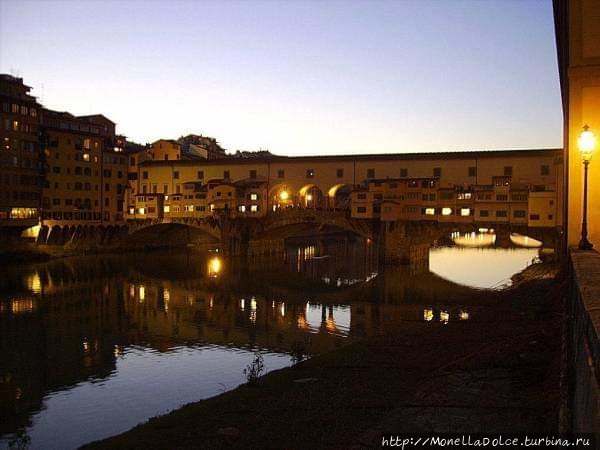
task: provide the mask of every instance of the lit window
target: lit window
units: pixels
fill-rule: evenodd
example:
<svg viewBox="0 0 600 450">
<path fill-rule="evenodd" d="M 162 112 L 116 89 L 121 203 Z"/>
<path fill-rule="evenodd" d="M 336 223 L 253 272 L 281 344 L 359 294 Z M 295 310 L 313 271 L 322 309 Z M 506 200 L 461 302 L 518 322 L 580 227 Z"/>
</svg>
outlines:
<svg viewBox="0 0 600 450">
<path fill-rule="evenodd" d="M 460 213 L 460 215 L 464 217 L 465 216 L 469 216 L 470 214 L 470 208 L 461 208 Z"/>
<path fill-rule="evenodd" d="M 444 216 L 448 216 L 452 214 L 452 208 L 447 207 L 443 207 L 445 208 L 442 208 L 442 215 Z"/>
<path fill-rule="evenodd" d="M 170 205 L 165 205 L 163 208 L 163 212 L 168 213 L 170 212 Z"/>
<path fill-rule="evenodd" d="M 258 195 L 256 193 L 252 193 L 251 195 L 250 193 L 250 200 L 256 200 L 258 199 Z"/>
<path fill-rule="evenodd" d="M 257 212 L 258 210 L 258 205 L 251 205 L 250 209 L 252 213 L 253 212 Z"/>
<path fill-rule="evenodd" d="M 435 215 L 435 208 L 426 208 L 425 211 L 425 215 Z"/>
<path fill-rule="evenodd" d="M 139 208 L 138 209 L 138 213 L 143 215 L 144 213 L 145 215 L 145 208 L 143 207 Z"/>
<path fill-rule="evenodd" d="M 83 161 L 89 162 L 90 160 L 90 155 L 89 153 L 85 153 L 82 155 Z"/>
<path fill-rule="evenodd" d="M 245 212 L 246 210 L 246 206 L 244 205 L 240 205 L 239 207 L 239 211 L 241 212 Z"/>
</svg>

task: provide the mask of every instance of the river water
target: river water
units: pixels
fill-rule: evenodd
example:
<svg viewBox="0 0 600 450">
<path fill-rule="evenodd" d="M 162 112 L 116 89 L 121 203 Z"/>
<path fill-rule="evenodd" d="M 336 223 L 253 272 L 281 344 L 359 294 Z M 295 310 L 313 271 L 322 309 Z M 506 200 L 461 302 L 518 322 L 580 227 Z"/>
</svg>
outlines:
<svg viewBox="0 0 600 450">
<path fill-rule="evenodd" d="M 470 320 L 477 309 L 444 304 L 444 299 L 457 292 L 468 296 L 476 288 L 490 288 L 508 284 L 510 276 L 528 266 L 538 255 L 537 249 L 439 247 L 430 250 L 429 259 L 412 266 L 382 269 L 372 243 L 347 236 L 298 242 L 288 244 L 285 254 L 242 261 L 223 258 L 217 253 L 160 253 L 66 258 L 45 263 L 3 268 L 0 277 L 0 448 L 7 447 L 20 431 L 20 443 L 28 442 L 33 449 L 68 449 L 125 431 L 145 420 L 188 403 L 219 394 L 246 381 L 243 372 L 259 351 L 263 355 L 266 372 L 291 365 L 296 357 L 330 351 L 353 340 L 378 333 L 405 320 L 438 321 Z"/>
</svg>

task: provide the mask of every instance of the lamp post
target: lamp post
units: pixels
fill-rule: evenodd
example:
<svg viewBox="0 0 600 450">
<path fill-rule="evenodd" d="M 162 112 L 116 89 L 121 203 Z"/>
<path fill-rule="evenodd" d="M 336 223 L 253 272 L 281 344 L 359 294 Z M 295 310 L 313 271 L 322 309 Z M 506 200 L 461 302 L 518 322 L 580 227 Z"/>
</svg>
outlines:
<svg viewBox="0 0 600 450">
<path fill-rule="evenodd" d="M 582 250 L 591 250 L 594 245 L 587 240 L 587 191 L 588 167 L 591 160 L 592 154 L 596 144 L 596 139 L 593 133 L 589 129 L 588 125 L 585 125 L 582 132 L 579 137 L 577 143 L 582 156 L 584 167 L 584 183 L 583 206 L 583 214 L 581 236 L 578 248 Z"/>
</svg>

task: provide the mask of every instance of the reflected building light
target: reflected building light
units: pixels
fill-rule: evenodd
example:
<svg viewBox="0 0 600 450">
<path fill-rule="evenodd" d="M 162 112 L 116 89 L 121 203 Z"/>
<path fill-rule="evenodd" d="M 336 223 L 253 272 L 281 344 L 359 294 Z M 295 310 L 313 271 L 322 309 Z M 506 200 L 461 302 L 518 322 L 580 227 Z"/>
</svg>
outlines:
<svg viewBox="0 0 600 450">
<path fill-rule="evenodd" d="M 285 317 L 285 303 L 282 303 L 280 306 L 280 313 L 282 317 Z"/>
<path fill-rule="evenodd" d="M 249 315 L 249 319 L 252 324 L 255 324 L 256 322 L 257 315 L 255 310 L 253 311 L 251 311 Z"/>
<path fill-rule="evenodd" d="M 195 301 L 195 299 L 193 295 L 192 294 L 188 294 L 187 297 L 187 303 L 191 306 L 193 306 Z"/>
<path fill-rule="evenodd" d="M 274 309 L 276 306 L 275 301 L 272 301 L 272 308 Z"/>
<path fill-rule="evenodd" d="M 307 260 L 313 258 L 315 254 L 315 246 L 308 246 L 304 248 L 304 260 Z"/>
<path fill-rule="evenodd" d="M 37 294 L 41 292 L 41 279 L 38 272 L 36 272 L 29 276 L 28 276 L 26 280 L 28 289 Z"/>
<path fill-rule="evenodd" d="M 440 311 L 440 322 L 447 324 L 449 321 L 450 317 L 448 312 L 446 311 Z"/>
<path fill-rule="evenodd" d="M 459 314 L 460 321 L 461 320 L 468 320 L 469 318 L 469 313 L 466 311 L 465 310 L 461 310 Z"/>
<path fill-rule="evenodd" d="M 297 326 L 299 329 L 303 329 L 303 330 L 308 328 L 308 324 L 304 316 L 303 315 L 299 315 L 297 319 Z"/>
<path fill-rule="evenodd" d="M 243 297 L 240 301 L 240 307 L 241 311 L 245 311 L 245 300 Z"/>
<path fill-rule="evenodd" d="M 330 314 L 327 319 L 326 322 L 326 329 L 329 334 L 334 334 L 337 330 L 336 322 L 335 321 L 332 314 Z"/>
<path fill-rule="evenodd" d="M 537 248 L 542 246 L 544 244 L 540 241 L 535 239 L 528 236 L 515 233 L 510 233 L 510 239 L 513 244 L 523 247 L 530 248 Z"/>
<path fill-rule="evenodd" d="M 114 348 L 114 353 L 113 351 L 115 358 L 121 357 L 123 353 L 121 348 L 117 345 L 115 345 Z"/>
<path fill-rule="evenodd" d="M 433 310 L 429 308 L 425 308 L 423 313 L 423 317 L 425 321 L 432 321 L 434 317 Z"/>
<path fill-rule="evenodd" d="M 13 299 L 11 302 L 11 312 L 14 314 L 28 313 L 33 312 L 34 308 L 33 299 Z"/>
<path fill-rule="evenodd" d="M 141 285 L 139 287 L 139 298 L 140 302 L 143 302 L 145 299 L 145 286 Z"/>
<path fill-rule="evenodd" d="M 84 339 L 82 343 L 83 351 L 86 353 L 88 353 L 90 348 L 89 346 L 89 342 L 86 340 L 88 339 Z"/>
<path fill-rule="evenodd" d="M 472 232 L 461 235 L 459 234 L 452 237 L 453 242 L 457 245 L 461 246 L 470 247 L 482 247 L 492 245 L 496 242 L 496 235 L 490 232 L 486 233 L 480 233 Z"/>
<path fill-rule="evenodd" d="M 134 298 L 135 296 L 135 286 L 134 284 L 130 284 L 129 287 L 129 294 L 130 298 Z"/>
<path fill-rule="evenodd" d="M 209 304 L 209 309 L 212 310 L 214 305 L 214 298 L 212 297 L 210 297 Z"/>
<path fill-rule="evenodd" d="M 330 284 L 331 280 L 329 277 L 322 277 L 322 281 L 326 284 Z"/>
<path fill-rule="evenodd" d="M 215 256 L 209 260 L 208 267 L 208 273 L 209 277 L 211 277 L 216 278 L 220 273 L 222 269 L 222 262 L 220 258 Z"/>
<path fill-rule="evenodd" d="M 377 277 L 379 273 L 375 272 L 370 274 L 366 277 L 365 281 L 368 282 Z"/>
<path fill-rule="evenodd" d="M 163 295 L 164 307 L 165 312 L 167 312 L 169 308 L 170 295 L 170 291 L 169 290 L 165 288 L 163 291 Z"/>
<path fill-rule="evenodd" d="M 255 298 L 253 297 L 252 296 L 250 303 L 250 307 L 251 311 L 256 311 L 257 307 L 257 303 Z"/>
<path fill-rule="evenodd" d="M 22 232 L 21 237 L 28 238 L 36 239 L 38 238 L 41 227 L 39 224 L 31 227 L 27 229 Z"/>
</svg>

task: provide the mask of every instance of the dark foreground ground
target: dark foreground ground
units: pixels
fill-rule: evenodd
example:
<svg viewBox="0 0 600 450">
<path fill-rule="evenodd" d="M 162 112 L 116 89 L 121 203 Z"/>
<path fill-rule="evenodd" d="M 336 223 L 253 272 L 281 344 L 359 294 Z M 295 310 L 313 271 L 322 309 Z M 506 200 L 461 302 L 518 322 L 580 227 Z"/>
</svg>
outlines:
<svg viewBox="0 0 600 450">
<path fill-rule="evenodd" d="M 482 293 L 480 299 L 469 302 L 482 305 L 468 320 L 447 323 L 404 322 L 393 332 L 351 345 L 265 376 L 256 387 L 246 385 L 220 396 L 186 406 L 165 416 L 153 419 L 124 434 L 92 444 L 85 448 L 139 449 L 220 448 L 337 449 L 381 447 L 381 432 L 557 432 L 560 400 L 560 360 L 562 315 L 561 282 L 538 270 L 538 274 L 523 277 L 518 287 L 496 294 Z"/>
</svg>

